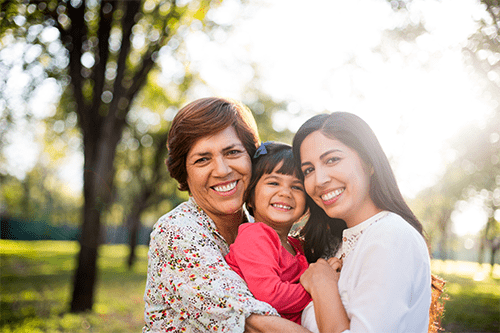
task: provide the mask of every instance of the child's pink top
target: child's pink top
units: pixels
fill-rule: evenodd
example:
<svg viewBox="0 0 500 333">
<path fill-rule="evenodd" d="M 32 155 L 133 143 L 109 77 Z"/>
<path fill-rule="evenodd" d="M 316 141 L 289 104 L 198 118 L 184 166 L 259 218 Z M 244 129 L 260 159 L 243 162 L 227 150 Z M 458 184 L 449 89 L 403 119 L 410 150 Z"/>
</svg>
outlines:
<svg viewBox="0 0 500 333">
<path fill-rule="evenodd" d="M 237 239 L 230 247 L 230 252 L 225 258 L 228 264 L 247 282 L 249 289 L 257 299 L 266 302 L 275 308 L 283 317 L 300 324 L 302 311 L 312 299 L 299 282 L 300 275 L 307 269 L 308 265 L 299 240 L 289 237 L 289 242 L 294 248 L 296 252 L 295 256 L 291 254 L 283 247 L 275 230 L 263 223 L 244 223 L 239 227 Z"/>
</svg>

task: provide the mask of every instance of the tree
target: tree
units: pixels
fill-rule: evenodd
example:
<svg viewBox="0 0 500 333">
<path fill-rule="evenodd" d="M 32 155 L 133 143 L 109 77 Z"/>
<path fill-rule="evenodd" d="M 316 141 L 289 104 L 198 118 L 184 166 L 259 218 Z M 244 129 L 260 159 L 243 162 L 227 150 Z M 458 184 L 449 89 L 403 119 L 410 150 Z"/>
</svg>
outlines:
<svg viewBox="0 0 500 333">
<path fill-rule="evenodd" d="M 193 81 L 202 82 L 197 73 L 186 73 L 183 84 L 178 87 L 178 94 L 172 96 L 165 94 L 164 90 L 155 83 L 157 80 L 152 79 L 137 99 L 140 106 L 132 110 L 128 118 L 128 126 L 118 147 L 116 164 L 117 170 L 117 176 L 115 180 L 117 187 L 116 204 L 121 205 L 126 212 L 126 216 L 123 220 L 130 233 L 129 238 L 130 249 L 127 264 L 130 269 L 135 261 L 135 249 L 137 242 L 137 234 L 144 219 L 144 215 L 153 216 L 157 218 L 187 198 L 186 193 L 177 191 L 178 183 L 169 176 L 164 162 L 168 154 L 166 146 L 170 121 L 178 110 L 186 103 Z M 261 137 L 262 141 L 275 140 L 291 142 L 293 135 L 288 129 L 276 134 L 272 127 L 272 116 L 275 112 L 287 110 L 288 102 L 277 102 L 267 95 L 260 91 L 256 85 L 259 80 L 256 76 L 245 94 L 246 98 L 243 102 L 253 110 Z M 144 123 L 148 119 L 158 119 L 152 122 L 157 125 Z"/>
<path fill-rule="evenodd" d="M 151 80 L 138 98 L 140 106 L 131 111 L 128 118 L 128 126 L 124 132 L 118 147 L 116 163 L 117 173 L 115 179 L 117 193 L 115 203 L 124 207 L 125 215 L 123 221 L 124 225 L 129 232 L 129 254 L 127 264 L 130 269 L 135 261 L 135 252 L 139 230 L 141 226 L 141 215 L 146 211 L 154 211 L 156 217 L 161 214 L 166 202 L 170 208 L 182 202 L 185 197 L 176 191 L 176 181 L 169 177 L 165 163 L 167 155 L 166 145 L 170 121 L 161 115 L 167 113 L 172 114 L 186 102 L 186 91 L 190 87 L 191 75 L 186 73 L 183 84 L 178 86 L 178 94 L 170 96 L 165 93 L 164 89 L 158 86 L 155 79 Z M 149 123 L 144 119 L 153 119 Z"/>
<path fill-rule="evenodd" d="M 482 0 L 481 3 L 485 6 L 487 15 L 481 19 L 479 30 L 469 38 L 469 42 L 463 49 L 464 57 L 473 69 L 472 76 L 479 82 L 483 92 L 482 96 L 487 101 L 491 101 L 491 111 L 484 123 L 474 125 L 464 130 L 465 132 L 455 140 L 454 145 L 459 152 L 458 159 L 462 161 L 461 165 L 468 174 L 469 184 L 468 192 L 470 197 L 479 195 L 488 214 L 488 220 L 481 234 L 481 252 L 488 247 L 491 251 L 491 263 L 493 263 L 495 254 L 499 247 L 500 241 L 500 106 L 498 102 L 500 98 L 500 63 L 497 57 L 500 52 L 500 6 L 498 1 Z M 478 261 L 482 262 L 482 253 L 480 253 Z"/>
<path fill-rule="evenodd" d="M 15 37 L 19 43 L 26 45 L 40 45 L 44 47 L 38 54 L 38 63 L 42 63 L 41 57 L 49 57 L 49 62 L 62 55 L 68 66 L 55 66 L 56 73 L 45 68 L 50 74 L 66 80 L 74 105 L 82 135 L 84 158 L 84 198 L 82 232 L 77 268 L 75 273 L 71 309 L 72 313 L 92 309 L 97 270 L 96 262 L 101 232 L 101 215 L 112 199 L 115 169 L 114 164 L 116 148 L 126 124 L 126 117 L 137 95 L 145 84 L 148 74 L 156 65 L 156 60 L 161 51 L 170 52 L 176 48 L 182 35 L 193 20 L 203 20 L 212 1 L 203 0 L 186 2 L 170 1 L 63 1 L 48 0 L 44 1 L 2 1 L 2 25 L 0 32 Z M 43 40 L 41 31 L 57 31 L 60 51 L 50 49 Z"/>
<path fill-rule="evenodd" d="M 478 260 L 483 262 L 483 253 L 488 247 L 491 251 L 491 262 L 494 262 L 494 257 L 500 243 L 500 111 L 500 63 L 497 57 L 500 52 L 500 7 L 497 1 L 481 1 L 485 8 L 485 15 L 480 20 L 480 27 L 476 33 L 471 36 L 463 48 L 464 61 L 469 65 L 472 79 L 477 82 L 483 98 L 490 106 L 490 112 L 482 122 L 465 126 L 449 143 L 449 149 L 454 153 L 455 157 L 438 183 L 434 186 L 422 192 L 414 202 L 419 207 L 423 217 L 437 219 L 442 240 L 447 239 L 445 224 L 449 224 L 451 213 L 455 210 L 458 200 L 478 200 L 488 214 L 488 221 L 480 234 L 481 242 Z M 447 245 L 441 244 L 442 248 Z"/>
</svg>

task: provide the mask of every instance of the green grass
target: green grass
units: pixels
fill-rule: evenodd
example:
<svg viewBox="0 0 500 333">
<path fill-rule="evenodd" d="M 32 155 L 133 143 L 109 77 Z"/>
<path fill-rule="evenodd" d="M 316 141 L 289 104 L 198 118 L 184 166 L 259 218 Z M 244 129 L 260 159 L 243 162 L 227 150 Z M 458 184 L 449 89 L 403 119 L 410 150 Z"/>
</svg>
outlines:
<svg viewBox="0 0 500 333">
<path fill-rule="evenodd" d="M 139 247 L 137 264 L 131 272 L 127 270 L 124 263 L 128 252 L 127 247 L 122 245 L 104 246 L 100 248 L 98 285 L 96 291 L 93 312 L 81 314 L 72 314 L 68 312 L 72 289 L 73 272 L 79 247 L 76 242 L 48 241 L 27 242 L 0 240 L 0 313 L 0 332 L 32 333 L 39 332 L 72 332 L 140 332 L 143 325 L 143 296 L 146 276 L 147 258 L 147 248 L 143 246 Z"/>
<path fill-rule="evenodd" d="M 140 332 L 143 324 L 143 295 L 145 283 L 147 262 L 147 248 L 143 246 L 139 247 L 137 264 L 132 271 L 128 271 L 124 264 L 128 251 L 125 245 L 107 245 L 100 248 L 98 281 L 93 312 L 75 315 L 68 312 L 71 293 L 73 273 L 78 246 L 75 242 L 46 241 L 32 242 L 0 240 L 0 332 L 5 333 L 66 332 L 70 333 L 89 332 L 105 333 L 110 332 Z M 500 332 L 500 266 L 496 265 L 490 276 L 490 265 L 479 265 L 475 263 L 433 260 L 432 265 L 433 272 L 447 280 L 446 293 L 449 299 L 445 302 L 445 315 L 443 319 L 443 325 L 447 332 Z"/>
<path fill-rule="evenodd" d="M 480 265 L 476 263 L 466 262 L 433 260 L 432 263 L 432 272 L 443 278 L 447 281 L 445 288 L 445 293 L 449 299 L 445 301 L 445 313 L 443 318 L 442 325 L 446 332 L 500 332 L 500 265 L 495 265 L 493 271 L 489 264 Z"/>
</svg>

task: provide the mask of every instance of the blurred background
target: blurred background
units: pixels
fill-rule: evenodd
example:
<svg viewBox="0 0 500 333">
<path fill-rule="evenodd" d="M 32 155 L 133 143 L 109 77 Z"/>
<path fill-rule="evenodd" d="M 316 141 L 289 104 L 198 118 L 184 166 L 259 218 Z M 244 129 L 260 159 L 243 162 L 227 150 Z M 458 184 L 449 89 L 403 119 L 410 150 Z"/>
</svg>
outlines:
<svg viewBox="0 0 500 333">
<path fill-rule="evenodd" d="M 348 110 L 368 121 L 389 157 L 401 189 L 411 208 L 424 225 L 433 259 L 433 272 L 446 279 L 444 329 L 450 332 L 500 332 L 500 94 L 500 6 L 497 1 L 453 0 L 353 0 L 349 1 L 313 0 L 307 2 L 294 0 L 156 0 L 136 1 L 73 0 L 62 1 L 0 0 L 0 161 L 1 273 L 0 328 L 2 332 L 112 332 L 141 331 L 148 234 L 158 218 L 187 198 L 165 169 L 167 132 L 178 109 L 194 99 L 213 95 L 235 98 L 248 105 L 255 115 L 262 140 L 290 142 L 301 123 L 317 113 Z"/>
</svg>

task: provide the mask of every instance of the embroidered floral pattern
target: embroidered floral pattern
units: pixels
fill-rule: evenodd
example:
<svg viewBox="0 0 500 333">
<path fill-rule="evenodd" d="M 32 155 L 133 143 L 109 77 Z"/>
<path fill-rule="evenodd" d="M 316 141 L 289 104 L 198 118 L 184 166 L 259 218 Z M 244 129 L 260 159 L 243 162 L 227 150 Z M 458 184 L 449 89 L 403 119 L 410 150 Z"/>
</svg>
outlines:
<svg viewBox="0 0 500 333">
<path fill-rule="evenodd" d="M 149 259 L 145 296 L 145 326 L 142 332 L 244 332 L 245 318 L 252 313 L 277 315 L 276 310 L 266 303 L 256 300 L 248 289 L 244 281 L 225 263 L 224 256 L 229 252 L 229 246 L 217 230 L 214 223 L 191 197 L 190 199 L 159 219 L 153 228 L 148 255 Z"/>
<path fill-rule="evenodd" d="M 355 247 L 359 239 L 365 230 L 371 225 L 375 223 L 384 217 L 390 212 L 387 211 L 382 211 L 363 222 L 353 227 L 343 230 L 342 244 L 338 251 L 336 257 L 342 260 L 346 258 L 349 254 Z"/>
</svg>

